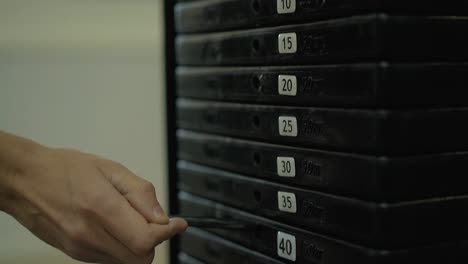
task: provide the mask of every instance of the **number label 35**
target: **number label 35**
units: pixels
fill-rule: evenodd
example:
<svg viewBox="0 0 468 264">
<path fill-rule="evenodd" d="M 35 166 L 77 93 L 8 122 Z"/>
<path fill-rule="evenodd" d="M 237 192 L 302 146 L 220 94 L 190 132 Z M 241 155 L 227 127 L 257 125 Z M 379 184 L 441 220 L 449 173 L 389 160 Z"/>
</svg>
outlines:
<svg viewBox="0 0 468 264">
<path fill-rule="evenodd" d="M 296 213 L 297 212 L 297 208 L 296 197 L 294 193 L 282 192 L 278 192 L 278 209 L 283 212 L 294 213 Z"/>
<path fill-rule="evenodd" d="M 277 232 L 277 252 L 278 256 L 292 261 L 296 261 L 296 240 L 295 236 L 285 233 L 281 232 Z"/>
</svg>

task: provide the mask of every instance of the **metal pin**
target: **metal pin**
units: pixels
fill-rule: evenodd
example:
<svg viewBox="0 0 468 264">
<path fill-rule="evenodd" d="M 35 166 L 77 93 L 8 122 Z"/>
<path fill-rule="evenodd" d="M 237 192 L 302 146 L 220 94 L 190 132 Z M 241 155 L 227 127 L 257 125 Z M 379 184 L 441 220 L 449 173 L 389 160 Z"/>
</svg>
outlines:
<svg viewBox="0 0 468 264">
<path fill-rule="evenodd" d="M 203 217 L 178 216 L 174 216 L 176 217 L 180 217 L 185 219 L 188 223 L 189 227 L 194 227 L 212 229 L 244 229 L 249 228 L 249 224 L 244 223 L 237 221 L 222 219 Z"/>
</svg>

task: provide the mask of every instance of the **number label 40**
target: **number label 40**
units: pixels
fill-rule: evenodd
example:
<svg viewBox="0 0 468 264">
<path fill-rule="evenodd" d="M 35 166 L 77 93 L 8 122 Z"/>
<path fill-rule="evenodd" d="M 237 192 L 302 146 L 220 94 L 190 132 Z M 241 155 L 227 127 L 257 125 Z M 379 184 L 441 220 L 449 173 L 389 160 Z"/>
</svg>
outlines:
<svg viewBox="0 0 468 264">
<path fill-rule="evenodd" d="M 298 133 L 298 129 L 297 118 L 293 116 L 280 116 L 278 120 L 279 129 L 279 133 L 281 136 L 290 137 L 297 137 Z"/>
<path fill-rule="evenodd" d="M 278 232 L 277 237 L 277 252 L 278 256 L 292 261 L 296 261 L 296 241 L 295 236 L 285 233 L 282 232 Z"/>
<path fill-rule="evenodd" d="M 292 96 L 296 96 L 297 94 L 297 77 L 293 75 L 279 75 L 278 80 L 278 93 L 281 95 Z"/>
<path fill-rule="evenodd" d="M 297 52 L 297 37 L 296 33 L 283 33 L 278 35 L 278 43 L 279 53 L 282 54 L 293 54 Z"/>
<path fill-rule="evenodd" d="M 296 213 L 297 212 L 297 208 L 296 197 L 294 193 L 282 192 L 278 192 L 278 209 L 283 212 L 294 213 Z"/>
<path fill-rule="evenodd" d="M 280 14 L 294 13 L 296 10 L 296 0 L 277 0 L 277 13 Z"/>
</svg>

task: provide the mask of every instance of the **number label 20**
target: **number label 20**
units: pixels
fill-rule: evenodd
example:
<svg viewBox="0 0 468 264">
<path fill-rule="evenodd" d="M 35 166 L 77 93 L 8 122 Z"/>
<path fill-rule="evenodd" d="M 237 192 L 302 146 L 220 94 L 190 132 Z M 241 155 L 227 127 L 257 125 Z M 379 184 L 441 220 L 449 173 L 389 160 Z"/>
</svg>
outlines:
<svg viewBox="0 0 468 264">
<path fill-rule="evenodd" d="M 297 94 L 297 77 L 293 75 L 279 75 L 278 78 L 278 93 L 281 95 L 292 96 L 296 96 Z"/>
</svg>

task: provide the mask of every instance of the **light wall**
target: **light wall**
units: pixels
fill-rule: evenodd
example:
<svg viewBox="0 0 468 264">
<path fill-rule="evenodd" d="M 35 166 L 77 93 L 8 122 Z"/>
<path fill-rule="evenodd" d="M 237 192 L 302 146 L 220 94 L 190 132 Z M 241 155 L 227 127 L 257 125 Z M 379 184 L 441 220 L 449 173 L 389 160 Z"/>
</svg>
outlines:
<svg viewBox="0 0 468 264">
<path fill-rule="evenodd" d="M 167 184 L 165 162 L 164 107 L 163 42 L 162 0 L 81 0 L 77 1 L 49 0 L 0 0 L 0 129 L 28 137 L 50 146 L 78 148 L 84 151 L 98 154 L 122 163 L 138 174 L 155 183 L 160 201 L 167 206 Z M 77 263 L 35 238 L 8 216 L 0 213 L 0 263 L 45 263 L 52 264 Z M 159 264 L 167 263 L 166 247 L 159 247 L 157 259 Z"/>
</svg>

